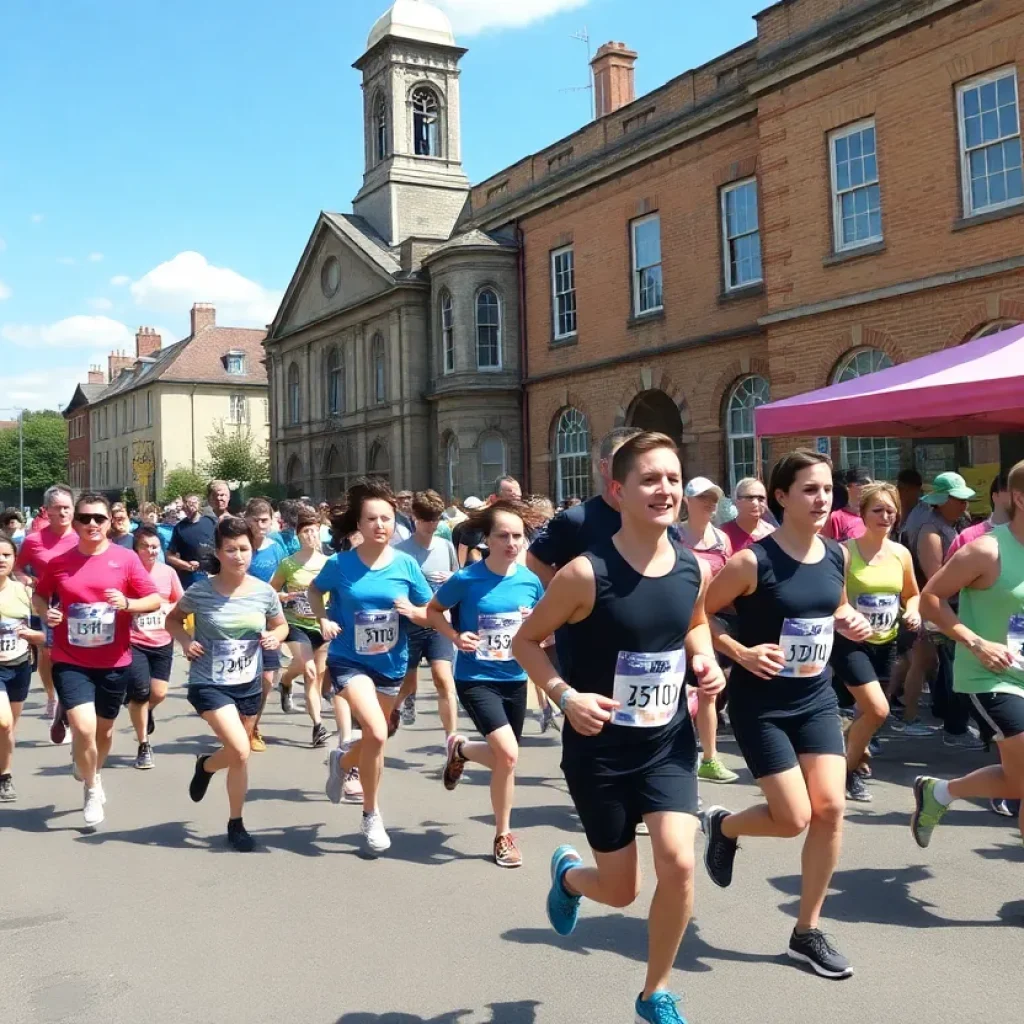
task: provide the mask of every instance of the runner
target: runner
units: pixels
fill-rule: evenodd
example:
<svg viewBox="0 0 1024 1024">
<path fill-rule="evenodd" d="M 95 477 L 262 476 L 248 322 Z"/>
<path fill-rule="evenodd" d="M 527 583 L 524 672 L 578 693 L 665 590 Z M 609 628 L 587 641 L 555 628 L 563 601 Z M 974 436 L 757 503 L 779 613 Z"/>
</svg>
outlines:
<svg viewBox="0 0 1024 1024">
<path fill-rule="evenodd" d="M 954 687 L 958 693 L 967 694 L 975 710 L 994 732 L 1001 764 L 985 767 L 964 777 L 948 781 L 929 776 L 918 776 L 914 784 L 915 809 L 911 821 L 911 831 L 919 847 L 928 847 L 935 827 L 939 824 L 953 800 L 977 798 L 1007 800 L 1024 798 L 1024 462 L 1019 462 L 1009 471 L 1010 520 L 962 549 L 930 579 L 921 596 L 922 614 L 955 642 Z M 950 607 L 950 599 L 960 594 L 959 615 Z M 1024 817 L 1018 807 L 1019 823 L 1024 830 Z"/>
<path fill-rule="evenodd" d="M 888 717 L 889 707 L 883 687 L 888 682 L 896 657 L 902 605 L 902 620 L 907 629 L 916 633 L 921 624 L 918 608 L 919 594 L 911 556 L 906 548 L 889 538 L 900 516 L 899 491 L 890 483 L 871 483 L 860 491 L 859 514 L 866 530 L 860 538 L 847 540 L 847 591 L 850 601 L 872 626 L 872 636 L 859 644 L 840 635 L 835 637 L 831 663 L 838 678 L 854 696 L 859 714 L 846 734 L 846 797 L 857 802 L 870 802 L 872 798 L 864 781 L 864 763 L 869 742 Z"/>
<path fill-rule="evenodd" d="M 75 548 L 78 543 L 78 537 L 72 525 L 74 503 L 71 490 L 66 485 L 56 484 L 47 489 L 43 498 L 43 506 L 46 511 L 47 523 L 45 527 L 27 534 L 21 545 L 16 564 L 16 570 L 22 583 L 30 585 L 41 577 L 51 559 Z M 44 628 L 45 646 L 39 648 L 37 669 L 47 697 L 44 715 L 50 724 L 50 740 L 56 744 L 70 742 L 65 715 L 58 707 L 52 673 L 52 637 L 48 629 Z"/>
<path fill-rule="evenodd" d="M 467 522 L 462 522 L 453 532 L 453 541 L 460 565 L 464 566 L 485 557 L 487 552 L 483 547 L 483 539 L 479 531 L 472 529 Z M 469 515 L 499 500 L 522 502 L 522 487 L 515 478 L 509 475 L 504 475 L 496 479 L 491 493 L 485 503 L 475 497 L 468 497 L 463 505 Z"/>
<path fill-rule="evenodd" d="M 200 497 L 196 494 L 189 494 L 184 497 L 184 517 L 174 525 L 166 556 L 168 564 L 177 570 L 184 590 L 206 574 L 202 566 L 214 549 L 216 521 L 211 517 L 202 515 L 200 509 Z"/>
<path fill-rule="evenodd" d="M 215 772 L 226 768 L 229 811 L 226 840 L 237 852 L 251 852 L 256 844 L 244 826 L 243 812 L 248 780 L 247 765 L 251 747 L 250 739 L 262 701 L 262 653 L 278 649 L 289 632 L 278 597 L 269 585 L 249 574 L 256 541 L 246 521 L 229 516 L 219 521 L 215 532 L 216 572 L 190 586 L 167 618 L 167 627 L 190 663 L 187 695 L 190 704 L 209 726 L 222 745 L 213 755 L 198 755 L 188 793 L 198 804 L 205 796 Z M 194 616 L 194 636 L 185 631 L 184 620 L 190 614 Z"/>
<path fill-rule="evenodd" d="M 115 544 L 128 550 L 134 550 L 130 518 L 124 503 L 116 502 L 111 505 L 111 521 L 108 539 L 111 544 Z"/>
<path fill-rule="evenodd" d="M 74 529 L 78 537 L 78 546 L 51 559 L 38 583 L 33 600 L 34 613 L 53 630 L 53 675 L 55 688 L 72 729 L 74 765 L 84 784 L 83 815 L 87 826 L 94 827 L 103 821 L 106 798 L 100 774 L 112 744 L 114 724 L 128 689 L 132 655 L 130 645 L 131 616 L 156 611 L 162 602 L 157 589 L 135 553 L 110 544 L 107 538 L 110 522 L 110 505 L 103 495 L 84 493 L 74 505 Z"/>
<path fill-rule="evenodd" d="M 526 522 L 527 538 L 530 544 L 542 533 L 555 514 L 554 503 L 544 495 L 531 495 L 524 500 L 531 513 L 531 519 Z M 537 703 L 541 735 L 549 729 L 554 729 L 560 731 L 562 715 L 549 699 L 544 689 L 538 683 L 532 683 Z M 546 639 L 543 645 L 550 655 L 553 651 L 555 640 L 553 636 Z M 520 561 L 525 564 L 528 549 L 521 552 Z"/>
<path fill-rule="evenodd" d="M 857 466 L 849 469 L 839 475 L 838 482 L 842 484 L 847 494 L 847 502 L 845 507 L 836 509 L 831 512 L 827 523 L 821 535 L 840 542 L 858 538 L 863 535 L 865 527 L 859 511 L 863 489 L 873 483 L 872 477 L 865 468 Z"/>
<path fill-rule="evenodd" d="M 722 532 L 728 537 L 734 553 L 740 551 L 773 532 L 775 528 L 767 521 L 766 514 L 768 510 L 766 488 L 758 478 L 748 477 L 737 482 L 734 494 L 734 499 L 737 511 L 737 518 L 721 526 Z"/>
<path fill-rule="evenodd" d="M 407 598 L 413 605 L 426 605 L 433 593 L 414 559 L 390 546 L 394 531 L 395 499 L 387 484 L 373 478 L 359 482 L 349 489 L 347 509 L 337 522 L 337 536 L 349 536 L 358 531 L 363 539 L 358 548 L 332 556 L 309 587 L 310 604 L 325 640 L 331 641 L 326 668 L 335 694 L 343 695 L 361 726 L 361 739 L 331 751 L 326 792 L 333 803 L 341 802 L 352 769 L 358 768 L 363 791 L 361 832 L 368 851 L 375 856 L 391 847 L 378 804 L 388 720 L 408 665 L 408 626 L 402 622 L 395 606 L 396 599 Z M 329 617 L 323 601 L 330 595 Z"/>
<path fill-rule="evenodd" d="M 608 492 L 621 512 L 621 528 L 560 571 L 513 641 L 513 654 L 532 679 L 540 683 L 565 712 L 562 769 L 596 864 L 586 868 L 573 846 L 559 846 L 552 857 L 547 912 L 552 926 L 563 936 L 575 930 L 582 897 L 622 909 L 636 900 L 641 882 L 634 827 L 643 818 L 649 825 L 657 883 L 648 922 L 649 949 L 645 984 L 635 1003 L 636 1022 L 683 1023 L 667 983 L 692 911 L 697 800 L 696 741 L 683 690 L 688 657 L 700 687 L 713 696 L 725 683 L 715 659 L 704 609 L 704 582 L 695 556 L 667 537 L 682 505 L 682 476 L 676 446 L 665 434 L 639 433 L 619 445 L 612 460 Z M 559 675 L 540 646 L 547 635 L 565 629 L 569 672 Z"/>
<path fill-rule="evenodd" d="M 0 519 L 0 530 L 12 539 L 16 550 L 20 549 L 21 544 L 25 538 L 24 521 L 23 514 L 17 509 L 12 507 L 4 509 Z"/>
<path fill-rule="evenodd" d="M 709 615 L 734 604 L 737 612 L 737 639 L 714 627 L 716 648 L 736 662 L 730 677 L 730 717 L 736 741 L 767 802 L 735 814 L 717 806 L 705 813 L 705 865 L 713 881 L 722 888 L 730 886 L 738 838 L 745 836 L 795 838 L 806 831 L 801 898 L 797 922 L 788 944 L 788 956 L 808 964 L 823 977 L 842 978 L 853 974 L 849 962 L 818 927 L 820 913 L 841 848 L 846 767 L 843 737 L 828 666 L 835 626 L 859 642 L 872 634 L 867 621 L 847 602 L 844 581 L 849 553 L 834 541 L 817 536 L 828 520 L 832 491 L 831 461 L 825 456 L 802 448 L 785 455 L 773 468 L 768 488 L 780 529 L 736 555 L 710 585 L 706 604 Z"/>
<path fill-rule="evenodd" d="M 990 487 L 990 499 L 991 513 L 988 518 L 963 530 L 953 541 L 946 552 L 945 561 L 949 561 L 958 550 L 967 544 L 988 533 L 997 525 L 1002 525 L 1010 522 L 1010 512 L 1012 501 L 1006 474 L 1000 473 L 994 478 Z"/>
<path fill-rule="evenodd" d="M 271 533 L 271 539 L 282 548 L 282 558 L 298 552 L 301 545 L 297 535 L 297 523 L 300 510 L 305 507 L 302 502 L 286 499 L 279 503 L 277 513 L 281 522 L 281 530 Z"/>
<path fill-rule="evenodd" d="M 162 605 L 153 612 L 133 616 L 131 633 L 132 663 L 126 699 L 138 746 L 134 767 L 140 771 L 154 768 L 153 752 L 149 737 L 155 730 L 154 709 L 165 700 L 173 662 L 173 641 L 165 626 L 167 614 L 182 596 L 183 589 L 175 571 L 160 561 L 161 546 L 159 535 L 154 527 L 140 526 L 134 534 L 134 549 L 160 596 Z"/>
<path fill-rule="evenodd" d="M 29 627 L 32 614 L 30 590 L 12 576 L 17 556 L 16 544 L 7 534 L 0 534 L 0 802 L 12 802 L 17 799 L 11 772 L 16 730 L 23 706 L 29 690 L 32 669 L 30 645 L 41 646 L 43 642 L 43 632 Z"/>
<path fill-rule="evenodd" d="M 519 503 L 500 500 L 470 518 L 471 528 L 485 537 L 488 557 L 459 571 L 439 588 L 425 611 L 399 608 L 415 622 L 429 622 L 439 635 L 453 632 L 444 617 L 445 610 L 458 607 L 459 629 L 455 670 L 456 688 L 460 702 L 485 742 L 472 742 L 454 731 L 447 737 L 447 757 L 442 779 L 446 790 L 454 790 L 469 760 L 491 769 L 490 796 L 495 819 L 494 860 L 499 867 L 514 868 L 522 865 L 522 856 L 510 827 L 515 787 L 515 773 L 527 704 L 527 675 L 513 657 L 510 646 L 520 626 L 543 595 L 541 580 L 517 561 L 525 545 L 524 507 Z"/>
</svg>

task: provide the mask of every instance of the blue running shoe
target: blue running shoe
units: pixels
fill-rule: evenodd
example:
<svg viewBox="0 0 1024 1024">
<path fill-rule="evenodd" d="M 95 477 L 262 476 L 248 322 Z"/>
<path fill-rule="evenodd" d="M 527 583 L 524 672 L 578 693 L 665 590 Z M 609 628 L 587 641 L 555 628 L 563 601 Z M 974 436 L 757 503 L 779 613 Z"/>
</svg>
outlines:
<svg viewBox="0 0 1024 1024">
<path fill-rule="evenodd" d="M 570 845 L 562 845 L 555 850 L 551 860 L 551 886 L 547 899 L 547 915 L 552 926 L 559 935 L 568 936 L 574 931 L 578 920 L 581 897 L 568 894 L 563 886 L 563 879 L 566 872 L 581 863 L 581 859 L 577 851 Z"/>
<path fill-rule="evenodd" d="M 642 993 L 638 996 L 635 1005 L 635 1024 L 686 1024 L 685 1018 L 680 1015 L 676 1006 L 681 1002 L 680 998 L 665 990 L 657 990 L 649 1000 L 642 1000 Z"/>
</svg>

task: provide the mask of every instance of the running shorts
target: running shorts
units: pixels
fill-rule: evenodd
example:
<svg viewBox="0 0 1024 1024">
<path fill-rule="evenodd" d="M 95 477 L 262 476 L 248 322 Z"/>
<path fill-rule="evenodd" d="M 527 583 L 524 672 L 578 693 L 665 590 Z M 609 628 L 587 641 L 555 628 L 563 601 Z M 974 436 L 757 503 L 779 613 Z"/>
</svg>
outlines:
<svg viewBox="0 0 1024 1024">
<path fill-rule="evenodd" d="M 9 703 L 22 703 L 26 700 L 30 687 L 32 668 L 31 662 L 27 660 L 17 665 L 0 665 L 0 693 L 6 693 Z"/>
<path fill-rule="evenodd" d="M 410 669 L 416 669 L 424 658 L 429 662 L 438 661 L 452 662 L 454 658 L 454 644 L 433 629 L 412 627 L 408 633 L 409 655 L 408 665 Z"/>
<path fill-rule="evenodd" d="M 210 684 L 189 685 L 186 698 L 199 715 L 234 705 L 241 717 L 254 717 L 259 714 L 262 701 L 262 690 L 251 692 L 248 687 L 227 687 Z M 247 692 L 238 693 L 239 689 Z"/>
<path fill-rule="evenodd" d="M 848 687 L 859 687 L 874 681 L 884 683 L 888 681 L 897 658 L 897 638 L 885 644 L 857 643 L 839 634 L 835 634 L 831 662 L 832 667 L 839 680 Z"/>
<path fill-rule="evenodd" d="M 53 665 L 53 680 L 55 689 L 64 709 L 69 710 L 81 705 L 93 703 L 97 717 L 112 721 L 116 719 L 125 697 L 129 683 L 130 667 L 102 669 L 94 668 L 84 668 L 56 661 Z"/>
<path fill-rule="evenodd" d="M 325 643 L 321 633 L 317 630 L 313 630 L 289 622 L 289 632 L 285 642 L 292 643 L 298 643 L 311 646 L 314 652 L 318 651 Z"/>
<path fill-rule="evenodd" d="M 733 699 L 729 705 L 729 716 L 735 738 L 748 767 L 755 779 L 776 775 L 798 766 L 800 755 L 828 755 L 845 756 L 845 745 L 836 701 L 830 690 L 830 703 L 805 710 L 774 712 L 757 705 L 747 707 Z"/>
<path fill-rule="evenodd" d="M 1012 738 L 1024 732 L 1024 691 L 1020 695 L 1003 692 L 970 694 L 969 697 L 975 711 L 992 728 L 996 742 Z"/>
<path fill-rule="evenodd" d="M 127 691 L 127 702 L 147 703 L 151 693 L 151 679 L 169 682 L 173 660 L 173 642 L 159 647 L 148 647 L 132 644 L 132 660 Z"/>
<path fill-rule="evenodd" d="M 347 685 L 355 678 L 361 676 L 370 679 L 378 693 L 391 697 L 397 697 L 401 688 L 402 680 L 391 679 L 367 668 L 340 661 L 327 661 L 327 674 L 335 694 L 341 694 Z"/>
<path fill-rule="evenodd" d="M 527 707 L 527 682 L 500 683 L 488 681 L 457 681 L 456 690 L 460 703 L 480 734 L 485 737 L 505 726 L 510 726 L 518 743 L 521 739 Z"/>
</svg>

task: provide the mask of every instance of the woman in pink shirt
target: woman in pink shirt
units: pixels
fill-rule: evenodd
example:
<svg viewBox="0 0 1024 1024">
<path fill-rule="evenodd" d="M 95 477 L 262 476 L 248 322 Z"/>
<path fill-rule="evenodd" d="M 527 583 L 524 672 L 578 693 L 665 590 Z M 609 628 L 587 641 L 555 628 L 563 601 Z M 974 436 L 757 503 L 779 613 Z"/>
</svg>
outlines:
<svg viewBox="0 0 1024 1024">
<path fill-rule="evenodd" d="M 176 570 L 160 561 L 162 546 L 158 532 L 151 526 L 140 526 L 133 535 L 134 549 L 160 596 L 162 605 L 154 612 L 133 615 L 131 633 L 132 662 L 127 695 L 129 711 L 138 744 L 135 769 L 146 770 L 155 767 L 149 737 L 155 729 L 153 709 L 165 700 L 173 661 L 173 641 L 165 625 L 166 615 L 182 596 L 183 589 Z"/>
<path fill-rule="evenodd" d="M 831 513 L 825 527 L 821 530 L 821 535 L 835 540 L 841 543 L 864 536 L 865 532 L 865 525 L 859 511 L 862 489 L 873 482 L 873 478 L 864 467 L 852 467 L 839 476 L 839 482 L 843 484 L 847 491 L 848 499 L 845 507 L 837 509 Z"/>
<path fill-rule="evenodd" d="M 721 530 L 728 538 L 731 544 L 733 553 L 743 550 L 772 533 L 775 528 L 764 518 L 767 511 L 767 496 L 764 484 L 755 477 L 742 478 L 736 485 L 734 499 L 737 511 L 736 519 L 723 525 Z"/>
<path fill-rule="evenodd" d="M 87 826 L 94 827 L 103 821 L 105 796 L 99 774 L 111 747 L 115 720 L 126 695 L 131 662 L 130 633 L 132 615 L 156 611 L 162 602 L 157 589 L 134 552 L 109 544 L 110 504 L 104 496 L 86 493 L 79 497 L 74 510 L 74 529 L 79 539 L 77 547 L 52 559 L 38 583 L 33 600 L 33 610 L 53 631 L 53 676 L 55 689 L 68 718 L 74 738 L 73 752 L 76 769 L 84 784 L 83 815 Z"/>
</svg>

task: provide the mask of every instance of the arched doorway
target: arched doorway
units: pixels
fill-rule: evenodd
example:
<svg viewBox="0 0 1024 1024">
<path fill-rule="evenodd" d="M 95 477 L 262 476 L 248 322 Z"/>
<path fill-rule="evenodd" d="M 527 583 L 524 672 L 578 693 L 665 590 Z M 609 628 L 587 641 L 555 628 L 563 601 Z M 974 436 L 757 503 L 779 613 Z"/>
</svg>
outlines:
<svg viewBox="0 0 1024 1024">
<path fill-rule="evenodd" d="M 658 389 L 652 389 L 639 393 L 629 406 L 626 417 L 626 424 L 643 430 L 663 433 L 669 436 L 678 446 L 682 445 L 683 423 L 679 409 L 673 400 L 664 392 Z"/>
<path fill-rule="evenodd" d="M 286 484 L 288 497 L 293 498 L 299 497 L 302 493 L 304 478 L 304 474 L 302 462 L 297 455 L 293 455 L 290 459 L 287 465 L 286 476 Z"/>
</svg>

